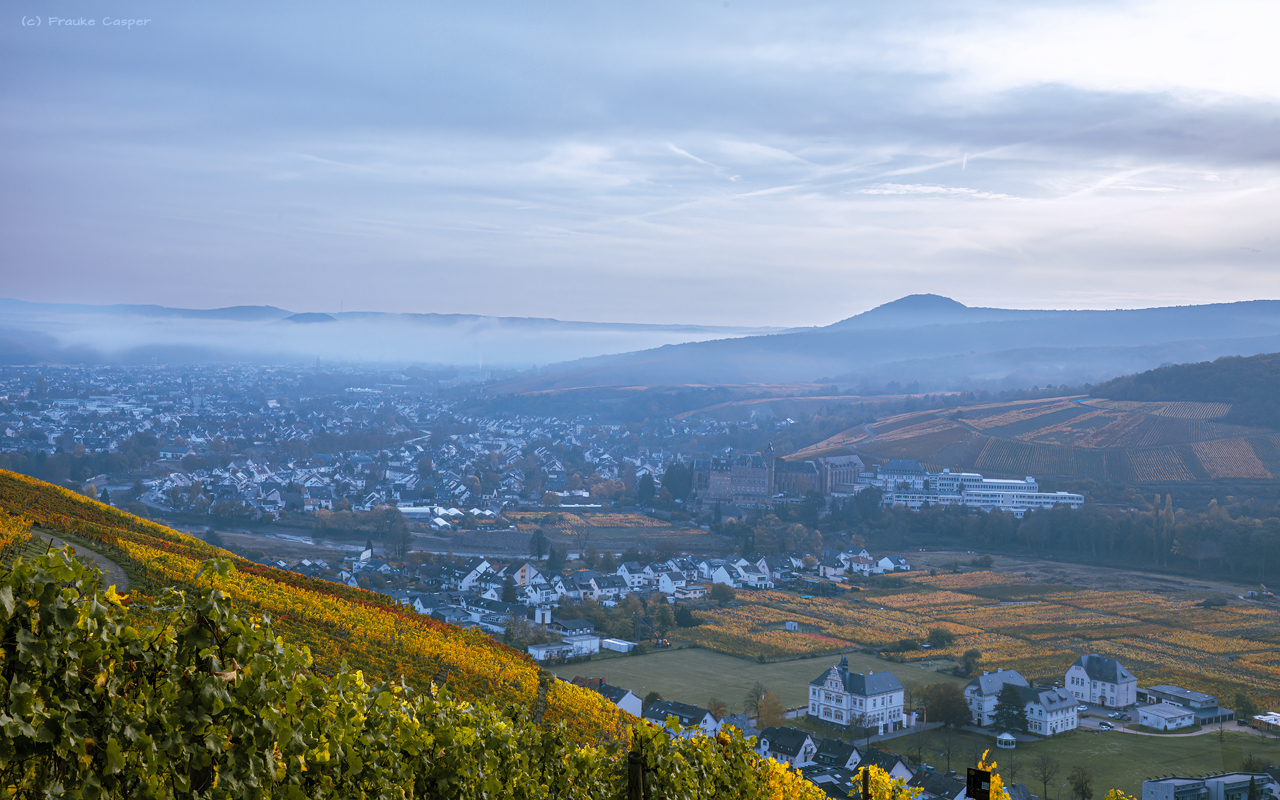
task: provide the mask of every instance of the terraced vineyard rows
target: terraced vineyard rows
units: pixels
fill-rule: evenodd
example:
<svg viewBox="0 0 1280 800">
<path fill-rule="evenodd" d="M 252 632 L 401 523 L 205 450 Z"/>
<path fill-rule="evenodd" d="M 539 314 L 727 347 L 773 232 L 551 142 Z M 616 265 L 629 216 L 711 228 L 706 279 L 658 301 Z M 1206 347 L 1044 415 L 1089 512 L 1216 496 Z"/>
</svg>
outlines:
<svg viewBox="0 0 1280 800">
<path fill-rule="evenodd" d="M 1163 483 L 1223 479 L 1268 479 L 1280 475 L 1280 434 L 1216 421 L 1231 409 L 1226 403 L 1153 403 L 1110 401 L 1093 398 L 1059 398 L 897 415 L 874 424 L 869 435 L 858 427 L 805 450 L 816 452 L 846 446 L 875 457 L 915 459 L 936 469 L 947 468 L 982 472 L 997 476 L 1069 477 Z"/>
<path fill-rule="evenodd" d="M 1280 609 L 1246 604 L 1201 608 L 1198 595 L 1170 597 L 1148 592 L 1049 591 L 1021 576 L 987 572 L 936 575 L 910 574 L 907 589 L 864 593 L 855 598 L 805 599 L 777 592 L 740 593 L 737 607 L 705 612 L 706 625 L 681 633 L 690 641 L 720 651 L 751 658 L 776 658 L 836 651 L 860 646 L 883 648 L 909 638 L 922 643 L 933 628 L 944 628 L 957 637 L 948 647 L 907 652 L 907 658 L 959 657 L 972 648 L 983 653 L 983 668 L 1013 668 L 1033 678 L 1058 678 L 1079 655 L 1095 652 L 1119 658 L 1144 682 L 1168 682 L 1230 698 L 1243 688 L 1265 703 L 1280 704 L 1280 656 L 1275 655 L 1280 636 Z M 799 622 L 799 631 L 782 630 L 786 621 Z M 1014 597 L 1000 602 L 981 595 Z"/>
</svg>

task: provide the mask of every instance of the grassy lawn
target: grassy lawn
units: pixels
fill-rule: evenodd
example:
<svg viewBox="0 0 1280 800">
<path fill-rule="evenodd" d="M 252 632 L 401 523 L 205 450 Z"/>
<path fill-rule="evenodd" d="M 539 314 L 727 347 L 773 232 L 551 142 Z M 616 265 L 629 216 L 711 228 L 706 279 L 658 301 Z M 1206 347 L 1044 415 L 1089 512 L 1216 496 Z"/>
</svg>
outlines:
<svg viewBox="0 0 1280 800">
<path fill-rule="evenodd" d="M 663 698 L 704 706 L 712 696 L 725 701 L 731 713 L 742 712 L 744 695 L 758 681 L 778 696 L 786 708 L 806 705 L 809 682 L 837 663 L 839 655 L 762 664 L 701 648 L 653 652 L 642 656 L 603 659 L 599 661 L 551 667 L 557 674 L 567 679 L 577 676 L 604 677 L 608 683 L 630 689 L 642 697 L 650 691 L 657 691 Z M 860 653 L 849 653 L 850 668 L 856 671 L 891 671 L 906 687 L 946 681 L 961 682 L 958 678 L 938 673 L 920 664 L 894 664 Z"/>
<path fill-rule="evenodd" d="M 1033 773 L 1033 759 L 1045 753 L 1060 763 L 1060 770 L 1047 789 L 1050 800 L 1068 800 L 1070 793 L 1062 787 L 1075 765 L 1083 765 L 1094 777 L 1094 798 L 1102 798 L 1111 788 L 1118 788 L 1132 796 L 1141 797 L 1142 780 L 1171 774 L 1196 775 L 1237 770 L 1246 755 L 1252 753 L 1265 760 L 1280 762 L 1280 741 L 1228 730 L 1221 743 L 1216 731 L 1195 737 L 1177 738 L 1134 735 L 1114 731 L 1099 733 L 1081 731 L 1049 739 L 1019 744 L 1014 751 L 994 749 L 994 738 L 965 733 L 961 735 L 952 755 L 952 769 L 964 770 L 975 746 L 989 748 L 1007 781 L 1011 761 L 1016 773 L 1014 782 L 1025 783 L 1033 794 L 1040 795 L 1045 789 Z M 940 751 L 940 737 L 934 731 L 922 735 L 924 760 L 942 771 L 946 769 L 946 758 Z M 885 742 L 886 749 L 901 752 L 910 751 L 909 736 Z"/>
</svg>

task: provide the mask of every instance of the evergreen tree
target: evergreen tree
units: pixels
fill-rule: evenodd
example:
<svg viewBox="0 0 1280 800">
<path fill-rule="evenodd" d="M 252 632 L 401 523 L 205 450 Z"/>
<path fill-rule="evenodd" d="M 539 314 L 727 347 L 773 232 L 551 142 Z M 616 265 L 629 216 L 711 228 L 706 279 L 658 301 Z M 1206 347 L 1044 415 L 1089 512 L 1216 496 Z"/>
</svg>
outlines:
<svg viewBox="0 0 1280 800">
<path fill-rule="evenodd" d="M 1027 732 L 1027 722 L 1025 714 L 1025 705 L 1016 686 L 1006 683 L 1000 690 L 994 710 L 994 725 L 1000 732 Z"/>
<path fill-rule="evenodd" d="M 637 501 L 639 505 L 643 506 L 651 504 L 653 502 L 656 492 L 655 482 L 651 474 L 646 473 L 639 480 L 637 492 Z"/>
<path fill-rule="evenodd" d="M 516 603 L 518 599 L 518 593 L 516 584 L 511 576 L 507 575 L 504 579 L 501 597 L 503 603 Z"/>
</svg>

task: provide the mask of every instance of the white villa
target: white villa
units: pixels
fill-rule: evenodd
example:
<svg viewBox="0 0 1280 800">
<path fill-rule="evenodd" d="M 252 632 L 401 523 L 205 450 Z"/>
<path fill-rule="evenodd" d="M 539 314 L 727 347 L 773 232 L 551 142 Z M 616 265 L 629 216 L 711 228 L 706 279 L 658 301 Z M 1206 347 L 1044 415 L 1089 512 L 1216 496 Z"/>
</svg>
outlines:
<svg viewBox="0 0 1280 800">
<path fill-rule="evenodd" d="M 1065 673 L 1065 689 L 1079 701 L 1117 708 L 1123 708 L 1134 705 L 1137 701 L 1137 679 L 1116 660 L 1095 654 L 1081 656 Z"/>
<path fill-rule="evenodd" d="M 881 734 L 900 729 L 904 726 L 903 703 L 904 688 L 898 679 L 890 672 L 875 673 L 870 670 L 866 675 L 850 672 L 847 657 L 842 657 L 839 663 L 810 683 L 809 696 L 809 715 L 820 720 L 842 725 L 856 725 L 874 728 Z"/>
</svg>

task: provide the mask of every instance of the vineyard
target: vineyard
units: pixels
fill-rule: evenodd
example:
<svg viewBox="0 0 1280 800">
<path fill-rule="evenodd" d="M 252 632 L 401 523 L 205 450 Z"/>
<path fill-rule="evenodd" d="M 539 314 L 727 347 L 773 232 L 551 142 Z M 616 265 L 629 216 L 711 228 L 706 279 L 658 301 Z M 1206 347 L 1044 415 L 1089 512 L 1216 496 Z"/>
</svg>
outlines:
<svg viewBox="0 0 1280 800">
<path fill-rule="evenodd" d="M 1270 478 L 1271 476 L 1254 452 L 1248 441 L 1240 439 L 1194 443 L 1190 447 L 1195 453 L 1204 469 L 1214 478 L 1239 477 Z"/>
<path fill-rule="evenodd" d="M 958 574 L 909 574 L 907 589 L 863 592 L 855 599 L 805 599 L 778 592 L 739 593 L 738 606 L 699 612 L 706 624 L 682 633 L 689 642 L 741 657 L 775 659 L 865 647 L 894 649 L 904 638 L 925 643 L 931 630 L 942 628 L 955 636 L 947 646 L 905 652 L 907 659 L 959 658 L 972 648 L 981 651 L 983 669 L 1013 668 L 1032 678 L 1055 679 L 1081 654 L 1096 652 L 1118 658 L 1144 682 L 1171 683 L 1229 698 L 1242 689 L 1273 705 L 1280 701 L 1280 658 L 1274 654 L 1280 639 L 1280 610 L 1244 605 L 1201 608 L 1199 595 L 1167 596 L 1146 591 L 1108 592 L 1043 587 L 1019 576 L 982 571 Z M 799 631 L 782 630 L 785 621 L 798 622 Z"/>
<path fill-rule="evenodd" d="M 854 428 L 806 449 L 796 456 L 848 447 L 877 458 L 916 459 L 935 471 L 945 468 L 1009 477 L 1034 476 L 1125 480 L 1136 482 L 1166 482 L 1223 479 L 1269 479 L 1280 474 L 1280 436 L 1268 430 L 1221 423 L 1219 419 L 1230 411 L 1230 404 L 1183 402 L 1156 403 L 1100 400 L 1093 398 L 1057 398 L 903 414 L 881 420 L 869 428 Z"/>
<path fill-rule="evenodd" d="M 19 513 L 47 530 L 90 542 L 94 548 L 147 577 L 143 592 L 153 595 L 166 586 L 195 587 L 200 564 L 212 557 L 231 558 L 235 566 L 226 586 L 238 605 L 256 614 L 269 614 L 284 635 L 309 647 L 317 668 L 332 675 L 346 662 L 370 674 L 390 678 L 403 675 L 409 684 L 424 690 L 433 683 L 445 685 L 459 697 L 530 705 L 545 699 L 547 721 L 562 722 L 581 741 L 594 741 L 626 731 L 627 716 L 599 695 L 558 682 L 539 688 L 539 669 L 527 655 L 504 647 L 478 631 L 464 631 L 396 605 L 389 597 L 254 564 L 191 537 L 64 490 L 14 473 L 0 471 L 0 508 Z"/>
</svg>

